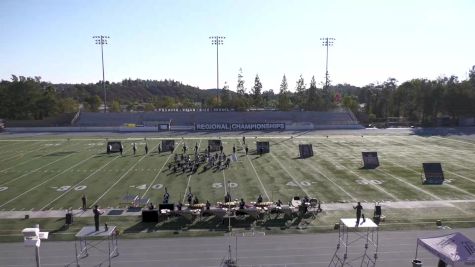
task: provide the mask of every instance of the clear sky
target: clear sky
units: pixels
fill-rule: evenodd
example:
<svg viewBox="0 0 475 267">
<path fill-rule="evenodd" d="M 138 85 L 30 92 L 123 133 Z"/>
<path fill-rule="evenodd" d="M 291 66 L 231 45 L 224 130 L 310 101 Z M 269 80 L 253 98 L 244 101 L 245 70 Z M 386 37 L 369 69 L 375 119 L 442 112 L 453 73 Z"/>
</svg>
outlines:
<svg viewBox="0 0 475 267">
<path fill-rule="evenodd" d="M 336 38 L 334 46 L 329 48 L 329 68 L 332 84 L 347 83 L 359 86 L 385 81 L 390 76 L 401 82 L 414 78 L 434 79 L 440 76 L 456 75 L 466 80 L 470 67 L 475 64 L 475 1 L 471 0 L 346 0 L 321 1 L 273 0 L 142 0 L 132 1 L 110 0 L 0 0 L 0 79 L 10 79 L 11 74 L 27 76 L 41 76 L 44 81 L 71 83 L 85 83 L 96 82 L 102 79 L 100 46 L 94 43 L 92 35 L 108 35 L 112 38 L 104 49 L 106 80 L 118 82 L 125 78 L 160 79 L 170 78 L 205 89 L 216 87 L 216 46 L 212 46 L 208 36 L 217 35 L 227 36 L 223 46 L 219 46 L 220 88 L 227 82 L 232 90 L 236 90 L 237 72 L 242 68 L 247 90 L 253 85 L 255 75 L 259 74 L 264 90 L 272 89 L 277 93 L 284 73 L 288 77 L 289 89 L 294 90 L 297 78 L 302 74 L 307 85 L 314 74 L 318 84 L 324 82 L 325 66 L 325 49 L 320 40 L 323 36 Z"/>
</svg>

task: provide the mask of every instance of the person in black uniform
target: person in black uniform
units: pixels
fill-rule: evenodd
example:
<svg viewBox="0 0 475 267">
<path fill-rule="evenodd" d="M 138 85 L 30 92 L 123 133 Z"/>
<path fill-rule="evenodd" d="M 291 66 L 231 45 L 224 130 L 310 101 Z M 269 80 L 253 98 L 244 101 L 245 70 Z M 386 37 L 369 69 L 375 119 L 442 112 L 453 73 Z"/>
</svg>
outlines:
<svg viewBox="0 0 475 267">
<path fill-rule="evenodd" d="M 248 155 L 248 151 L 249 149 L 247 145 L 245 147 L 245 151 L 246 155 Z"/>
<path fill-rule="evenodd" d="M 242 197 L 239 204 L 239 209 L 244 209 L 245 205 L 245 203 Z"/>
<path fill-rule="evenodd" d="M 145 147 L 145 154 L 148 154 L 148 146 L 146 142 Z"/>
<path fill-rule="evenodd" d="M 261 195 L 259 195 L 256 202 L 258 204 L 263 202 L 263 199 Z"/>
<path fill-rule="evenodd" d="M 223 147 L 224 146 L 220 145 L 220 153 L 223 153 Z"/>
<path fill-rule="evenodd" d="M 187 197 L 188 204 L 191 205 L 193 200 L 193 194 L 190 192 L 188 192 Z"/>
<path fill-rule="evenodd" d="M 96 206 L 95 204 L 93 211 L 94 215 L 95 227 L 95 231 L 99 231 L 99 225 L 100 223 L 99 216 L 103 214 L 104 212 L 99 209 L 97 204 Z"/>
<path fill-rule="evenodd" d="M 359 222 L 361 217 L 363 208 L 361 204 L 359 203 L 361 202 L 357 202 L 357 206 L 353 206 L 354 209 L 356 209 L 356 227 L 360 226 L 359 225 Z"/>
<path fill-rule="evenodd" d="M 224 198 L 224 202 L 226 203 L 231 201 L 231 196 L 229 192 L 227 192 Z"/>
<path fill-rule="evenodd" d="M 137 150 L 136 146 L 136 145 L 137 144 L 133 143 L 133 153 L 135 157 L 136 153 L 136 148 Z"/>
<path fill-rule="evenodd" d="M 123 147 L 124 146 L 120 145 L 120 154 L 122 157 L 123 153 Z"/>
<path fill-rule="evenodd" d="M 245 136 L 242 137 L 243 144 L 245 144 Z"/>
<path fill-rule="evenodd" d="M 206 210 L 210 210 L 210 203 L 207 199 L 206 204 Z"/>
<path fill-rule="evenodd" d="M 169 194 L 167 191 L 166 187 L 165 189 L 165 193 L 163 197 L 163 204 L 168 204 L 170 195 Z"/>
<path fill-rule="evenodd" d="M 237 153 L 236 152 L 236 148 L 234 144 L 233 146 L 233 154 Z"/>
<path fill-rule="evenodd" d="M 87 203 L 86 205 L 87 199 L 85 195 L 84 193 L 81 198 L 82 202 L 82 209 L 85 210 L 87 209 Z"/>
</svg>

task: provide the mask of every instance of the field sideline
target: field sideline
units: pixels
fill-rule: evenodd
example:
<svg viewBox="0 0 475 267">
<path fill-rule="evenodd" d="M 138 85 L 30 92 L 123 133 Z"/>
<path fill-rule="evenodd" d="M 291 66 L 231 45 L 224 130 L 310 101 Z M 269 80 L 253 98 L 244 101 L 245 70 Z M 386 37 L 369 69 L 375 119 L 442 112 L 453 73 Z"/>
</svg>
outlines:
<svg viewBox="0 0 475 267">
<path fill-rule="evenodd" d="M 423 200 L 475 200 L 475 139 L 451 137 L 406 135 L 301 135 L 290 138 L 282 136 L 247 136 L 246 142 L 250 149 L 250 154 L 245 156 L 241 136 L 222 136 L 225 154 L 231 154 L 233 144 L 237 149 L 237 161 L 231 163 L 230 168 L 220 171 L 199 169 L 195 174 L 175 174 L 168 170 L 167 164 L 174 159 L 171 153 L 158 154 L 157 147 L 163 138 L 154 137 L 120 136 L 109 137 L 109 140 L 123 140 L 125 151 L 124 156 L 105 153 L 106 137 L 50 136 L 37 136 L 0 139 L 0 150 L 3 156 L 0 160 L 0 211 L 78 209 L 81 204 L 80 198 L 84 192 L 87 196 L 89 205 L 98 204 L 103 207 L 125 207 L 121 200 L 125 194 L 135 194 L 150 198 L 153 203 L 160 203 L 166 186 L 173 202 L 183 201 L 188 186 L 201 202 L 208 200 L 212 203 L 223 200 L 224 194 L 229 191 L 234 199 L 244 198 L 247 202 L 254 201 L 260 193 L 265 200 L 288 202 L 294 195 L 316 197 L 324 203 Z M 445 173 L 446 183 L 442 185 L 421 185 L 422 162 L 441 162 Z M 204 151 L 210 138 L 186 135 L 184 139 L 176 137 L 176 150 L 181 153 L 184 142 L 190 148 L 188 153 L 193 153 L 193 148 L 197 143 L 200 151 Z M 381 166 L 374 170 L 361 169 L 361 151 L 378 151 Z M 298 159 L 298 146 L 302 143 L 310 143 L 314 145 L 315 156 L 307 159 Z M 261 157 L 255 154 L 255 141 L 270 141 L 271 152 Z M 132 155 L 132 141 L 138 144 L 137 156 Z M 150 149 L 149 154 L 144 153 L 145 141 Z"/>
</svg>

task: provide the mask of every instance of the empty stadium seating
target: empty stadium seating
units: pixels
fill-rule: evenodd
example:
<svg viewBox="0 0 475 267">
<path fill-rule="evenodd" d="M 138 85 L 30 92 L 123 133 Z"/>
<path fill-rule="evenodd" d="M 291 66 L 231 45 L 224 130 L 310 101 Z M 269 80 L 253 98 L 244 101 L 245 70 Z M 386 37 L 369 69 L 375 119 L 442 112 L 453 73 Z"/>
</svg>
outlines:
<svg viewBox="0 0 475 267">
<path fill-rule="evenodd" d="M 196 123 L 221 123 L 226 122 L 245 123 L 283 122 L 287 124 L 297 123 L 304 124 L 312 124 L 315 126 L 355 126 L 359 123 L 351 112 L 344 110 L 320 112 L 306 112 L 292 111 L 288 112 L 278 111 L 234 112 L 186 112 L 182 111 L 172 112 L 154 112 L 132 113 L 102 113 L 82 112 L 74 126 L 88 127 L 101 126 L 117 127 L 128 123 L 133 124 L 142 125 L 146 122 L 161 121 L 166 121 L 171 120 L 172 125 L 176 126 L 189 125 L 193 125 Z"/>
</svg>

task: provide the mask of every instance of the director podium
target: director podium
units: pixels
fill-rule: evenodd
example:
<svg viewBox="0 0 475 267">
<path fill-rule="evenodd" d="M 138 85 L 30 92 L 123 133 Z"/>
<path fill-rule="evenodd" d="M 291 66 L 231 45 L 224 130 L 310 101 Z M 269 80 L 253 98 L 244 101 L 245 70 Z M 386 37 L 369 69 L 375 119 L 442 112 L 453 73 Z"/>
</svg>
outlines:
<svg viewBox="0 0 475 267">
<path fill-rule="evenodd" d="M 110 225 L 106 231 L 104 226 L 100 226 L 99 231 L 95 231 L 95 226 L 86 226 L 81 229 L 75 236 L 76 237 L 75 244 L 75 252 L 76 258 L 75 260 L 78 267 L 80 266 L 80 261 L 84 258 L 88 257 L 90 250 L 95 249 L 101 253 L 106 254 L 106 258 L 97 265 L 101 267 L 103 263 L 108 262 L 107 266 L 111 266 L 111 258 L 115 257 L 119 255 L 118 248 L 118 240 L 116 232 L 116 226 Z M 107 248 L 103 243 L 107 242 Z M 89 262 L 87 266 L 91 265 Z"/>
<path fill-rule="evenodd" d="M 360 224 L 356 227 L 356 218 L 340 218 L 339 238 L 336 250 L 330 262 L 329 266 L 376 266 L 378 247 L 378 226 L 371 219 L 367 218 L 364 223 L 362 219 L 360 219 Z"/>
</svg>

